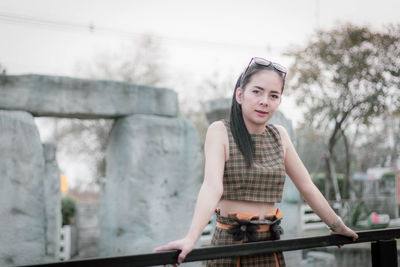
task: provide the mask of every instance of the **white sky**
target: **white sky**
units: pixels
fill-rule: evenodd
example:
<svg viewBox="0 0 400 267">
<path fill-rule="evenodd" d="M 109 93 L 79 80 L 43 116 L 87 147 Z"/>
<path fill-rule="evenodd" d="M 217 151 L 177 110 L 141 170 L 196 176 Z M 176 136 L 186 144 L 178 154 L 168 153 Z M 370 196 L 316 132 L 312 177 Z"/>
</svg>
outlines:
<svg viewBox="0 0 400 267">
<path fill-rule="evenodd" d="M 252 56 L 261 56 L 288 66 L 291 58 L 281 56 L 282 51 L 292 45 L 304 45 L 308 38 L 317 27 L 328 29 L 340 22 L 351 22 L 357 24 L 365 24 L 377 29 L 388 23 L 400 23 L 400 0 L 365 0 L 361 1 L 351 0 L 324 1 L 318 0 L 283 0 L 277 1 L 255 0 L 240 1 L 232 0 L 204 0 L 200 1 L 176 0 L 0 0 L 0 63 L 6 67 L 8 74 L 35 73 L 53 75 L 78 76 L 77 63 L 90 62 L 98 54 L 105 51 L 119 49 L 121 45 L 139 37 L 143 34 L 150 33 L 160 38 L 165 49 L 166 68 L 169 79 L 167 85 L 181 94 L 196 88 L 199 82 L 216 71 L 236 76 L 241 72 Z M 290 96 L 284 98 L 280 110 L 295 123 L 301 119 L 301 113 Z M 77 25 L 68 27 L 38 22 L 37 19 L 59 23 Z M 94 24 L 94 32 L 89 31 L 89 24 Z M 193 91 L 189 94 L 194 97 L 200 92 Z"/>
<path fill-rule="evenodd" d="M 178 0 L 148 0 L 144 1 L 130 0 L 0 0 L 0 63 L 6 67 L 9 74 L 35 73 L 55 75 L 77 76 L 77 63 L 82 62 L 90 62 L 99 52 L 121 48 L 122 43 L 129 42 L 129 38 L 137 38 L 142 34 L 151 33 L 161 38 L 162 44 L 165 49 L 166 65 L 172 80 L 185 78 L 189 83 L 200 80 L 215 71 L 234 73 L 235 77 L 244 68 L 252 56 L 262 56 L 285 65 L 290 65 L 290 58 L 282 57 L 280 53 L 291 45 L 303 45 L 309 36 L 317 27 L 330 28 L 339 22 L 350 22 L 370 25 L 377 29 L 388 23 L 399 23 L 400 0 L 363 1 L 347 0 L 330 1 L 312 0 L 284 0 L 276 1 L 254 0 L 243 1 L 227 0 L 204 0 L 200 1 Z M 78 25 L 78 27 L 66 27 L 46 24 L 34 23 L 32 19 L 60 22 Z M 283 106 L 281 111 L 292 114 L 289 107 Z M 94 33 L 89 31 L 89 24 L 95 25 Z M 112 29 L 109 33 L 101 30 L 106 28 Z M 169 86 L 174 86 L 174 81 L 168 81 Z M 18 17 L 29 18 L 22 21 Z"/>
</svg>

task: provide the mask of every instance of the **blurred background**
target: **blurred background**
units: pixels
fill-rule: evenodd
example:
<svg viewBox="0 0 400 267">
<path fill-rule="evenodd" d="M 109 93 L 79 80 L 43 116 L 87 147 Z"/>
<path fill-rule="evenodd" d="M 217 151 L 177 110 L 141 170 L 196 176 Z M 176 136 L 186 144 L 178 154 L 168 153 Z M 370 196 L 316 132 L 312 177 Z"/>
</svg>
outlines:
<svg viewBox="0 0 400 267">
<path fill-rule="evenodd" d="M 398 179 L 400 143 L 399 85 L 400 51 L 400 2 L 393 0 L 371 1 L 322 1 L 318 0 L 246 1 L 194 1 L 172 0 L 165 1 L 89 0 L 84 1 L 42 0 L 1 0 L 0 5 L 0 72 L 5 76 L 32 74 L 78 78 L 82 79 L 118 81 L 173 90 L 178 96 L 179 117 L 186 119 L 195 126 L 201 148 L 210 119 L 213 101 L 230 98 L 237 78 L 253 56 L 260 56 L 288 67 L 289 71 L 279 115 L 278 122 L 288 128 L 297 150 L 318 187 L 352 226 L 362 229 L 373 227 L 372 218 L 378 223 L 390 218 L 393 226 L 398 222 Z M 106 176 L 106 147 L 115 120 L 111 118 L 91 119 L 45 117 L 34 117 L 42 141 L 56 144 L 56 156 L 59 169 L 65 212 L 74 214 L 74 203 L 99 203 L 102 184 Z M 81 213 L 93 213 L 86 223 L 92 234 L 81 246 L 95 246 L 87 254 L 81 253 L 81 257 L 97 256 L 97 240 L 99 233 L 93 227 L 98 225 L 98 206 L 81 206 Z M 288 203 L 303 203 L 300 197 L 287 187 Z M 319 227 L 295 231 L 307 235 L 319 234 Z M 194 182 L 200 186 L 202 176 Z"/>
<path fill-rule="evenodd" d="M 32 73 L 36 74 L 57 75 L 86 78 L 111 79 L 170 88 L 178 92 L 181 113 L 187 117 L 200 110 L 200 102 L 220 97 L 229 97 L 237 77 L 253 56 L 261 56 L 290 67 L 294 58 L 284 53 L 293 47 L 305 47 L 317 30 L 330 30 L 344 23 L 366 26 L 372 30 L 382 30 L 386 25 L 398 23 L 398 1 L 338 1 L 332 2 L 316 1 L 281 1 L 277 2 L 259 1 L 242 2 L 222 1 L 117 1 L 11 1 L 3 0 L 0 4 L 0 28 L 2 35 L 0 46 L 0 62 L 2 69 L 11 75 Z M 294 89 L 288 86 L 280 109 L 297 127 L 303 120 L 304 108 L 297 104 L 292 93 Z M 71 186 L 76 187 L 89 181 L 85 178 L 70 173 L 69 177 Z M 42 133 L 44 140 L 55 138 L 54 131 L 49 130 Z"/>
</svg>

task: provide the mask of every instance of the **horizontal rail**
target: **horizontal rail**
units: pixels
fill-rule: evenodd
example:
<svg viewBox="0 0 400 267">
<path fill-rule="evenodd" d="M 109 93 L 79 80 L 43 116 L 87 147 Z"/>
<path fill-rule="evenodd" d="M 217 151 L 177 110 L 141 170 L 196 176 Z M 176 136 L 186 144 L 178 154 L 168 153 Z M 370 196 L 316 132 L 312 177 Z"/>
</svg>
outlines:
<svg viewBox="0 0 400 267">
<path fill-rule="evenodd" d="M 200 261 L 211 259 L 238 256 L 244 256 L 265 253 L 270 253 L 280 251 L 289 251 L 348 244 L 371 242 L 382 240 L 390 240 L 400 238 L 400 228 L 388 228 L 390 229 L 373 230 L 357 232 L 359 239 L 355 242 L 346 237 L 338 235 L 330 235 L 300 238 L 271 241 L 264 241 L 223 246 L 209 247 L 195 249 L 187 255 L 185 262 Z M 124 267 L 147 266 L 170 264 L 176 263 L 177 257 L 180 251 L 170 251 L 128 256 L 111 257 L 76 260 L 36 265 L 30 265 L 28 266 L 69 267 L 81 266 L 90 267 Z"/>
</svg>

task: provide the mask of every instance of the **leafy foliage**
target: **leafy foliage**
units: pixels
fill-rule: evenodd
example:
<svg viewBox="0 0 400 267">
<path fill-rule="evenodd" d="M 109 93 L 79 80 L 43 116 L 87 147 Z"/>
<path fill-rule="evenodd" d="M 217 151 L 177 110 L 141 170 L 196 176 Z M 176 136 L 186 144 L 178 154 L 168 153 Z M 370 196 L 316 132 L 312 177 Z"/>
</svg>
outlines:
<svg viewBox="0 0 400 267">
<path fill-rule="evenodd" d="M 73 219 L 76 211 L 76 203 L 74 199 L 72 197 L 68 196 L 63 196 L 61 202 L 62 221 L 62 225 L 70 225 L 73 223 Z"/>
</svg>

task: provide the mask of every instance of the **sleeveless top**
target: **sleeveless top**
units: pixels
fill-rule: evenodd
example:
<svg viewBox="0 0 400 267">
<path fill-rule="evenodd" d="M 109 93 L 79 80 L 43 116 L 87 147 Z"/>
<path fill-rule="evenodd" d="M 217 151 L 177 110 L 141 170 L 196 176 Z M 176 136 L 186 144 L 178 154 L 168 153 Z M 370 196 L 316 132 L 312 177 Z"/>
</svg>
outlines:
<svg viewBox="0 0 400 267">
<path fill-rule="evenodd" d="M 285 180 L 284 152 L 280 135 L 276 127 L 270 124 L 266 125 L 264 133 L 260 134 L 251 134 L 252 141 L 254 146 L 253 163 L 251 167 L 247 168 L 245 160 L 236 143 L 232 135 L 229 121 L 223 120 L 228 133 L 229 143 L 229 158 L 225 163 L 223 182 L 223 193 L 221 199 L 250 201 L 259 202 L 280 202 L 282 197 L 283 188 Z"/>
</svg>

